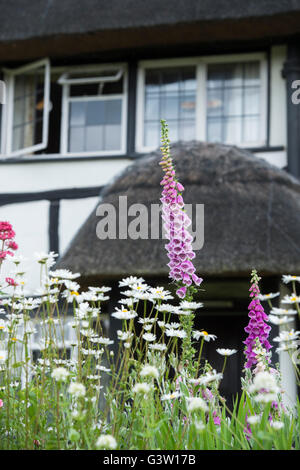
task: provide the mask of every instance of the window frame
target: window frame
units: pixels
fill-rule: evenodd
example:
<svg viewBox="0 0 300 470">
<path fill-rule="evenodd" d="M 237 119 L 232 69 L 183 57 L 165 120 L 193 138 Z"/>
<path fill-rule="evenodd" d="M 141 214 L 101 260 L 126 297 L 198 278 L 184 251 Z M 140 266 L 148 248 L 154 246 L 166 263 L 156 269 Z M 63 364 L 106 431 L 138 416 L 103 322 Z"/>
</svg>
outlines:
<svg viewBox="0 0 300 470">
<path fill-rule="evenodd" d="M 242 148 L 255 148 L 267 146 L 267 127 L 268 105 L 268 73 L 267 54 L 263 52 L 254 53 L 232 54 L 184 58 L 166 59 L 150 60 L 140 61 L 138 64 L 137 89 L 136 124 L 136 133 L 135 144 L 136 152 L 141 153 L 146 153 L 156 150 L 158 146 L 148 147 L 144 146 L 144 112 L 145 90 L 145 74 L 146 70 L 156 68 L 163 68 L 187 66 L 195 66 L 196 70 L 196 103 L 195 124 L 196 132 L 195 139 L 199 141 L 207 141 L 207 113 L 206 100 L 207 78 L 207 68 L 209 64 L 236 63 L 258 61 L 260 65 L 261 93 L 260 108 L 261 120 L 260 133 L 261 137 L 257 142 L 247 143 L 243 142 L 229 145 L 237 145 Z"/>
<path fill-rule="evenodd" d="M 64 72 L 58 81 L 62 86 L 62 102 L 61 121 L 60 144 L 60 154 L 66 157 L 107 156 L 123 155 L 126 153 L 127 139 L 127 127 L 128 115 L 127 111 L 128 99 L 128 75 L 127 64 L 122 63 L 120 64 L 104 64 L 98 65 L 76 66 L 64 68 Z M 112 99 L 116 99 L 121 99 L 122 103 L 121 124 L 121 145 L 120 150 L 114 150 L 75 152 L 68 152 L 69 120 L 69 102 L 102 101 Z M 70 86 L 78 84 L 92 83 L 111 82 L 121 78 L 123 75 L 123 93 L 119 94 L 92 96 L 82 96 L 70 97 Z M 67 74 L 82 72 L 89 72 L 94 73 L 98 71 L 100 72 L 107 70 L 122 70 L 122 74 L 118 77 L 118 73 L 108 81 L 106 77 L 93 78 L 89 77 L 77 79 L 67 78 Z"/>
<path fill-rule="evenodd" d="M 37 151 L 45 149 L 48 145 L 49 127 L 50 97 L 51 67 L 49 58 L 45 58 L 14 69 L 3 68 L 4 80 L 6 84 L 7 99 L 2 116 L 1 129 L 1 157 L 12 158 L 19 156 L 27 155 Z M 14 91 L 15 77 L 29 71 L 40 68 L 41 66 L 45 66 L 44 79 L 44 97 L 43 120 L 42 140 L 40 143 L 14 151 L 12 149 L 13 126 L 14 106 Z"/>
</svg>

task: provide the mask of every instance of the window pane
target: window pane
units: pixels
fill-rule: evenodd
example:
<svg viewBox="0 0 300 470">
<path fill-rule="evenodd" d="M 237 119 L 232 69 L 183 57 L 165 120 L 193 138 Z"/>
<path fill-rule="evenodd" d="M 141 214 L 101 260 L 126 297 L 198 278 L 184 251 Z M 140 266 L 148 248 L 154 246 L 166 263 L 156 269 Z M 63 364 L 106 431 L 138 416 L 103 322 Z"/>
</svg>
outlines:
<svg viewBox="0 0 300 470">
<path fill-rule="evenodd" d="M 231 143 L 235 141 L 240 142 L 242 141 L 242 124 L 240 119 L 238 118 L 229 118 L 225 120 L 225 124 L 224 129 L 225 130 L 224 141 L 227 144 Z"/>
<path fill-rule="evenodd" d="M 170 132 L 170 139 L 174 142 L 180 139 L 185 140 L 190 140 L 195 138 L 195 118 L 196 96 L 196 71 L 195 67 L 171 67 L 169 68 L 163 68 L 146 70 L 145 75 L 145 100 L 144 123 L 144 145 L 147 147 L 159 146 L 160 140 L 160 136 L 159 123 L 160 119 L 167 119 Z M 179 136 L 179 129 L 186 129 L 181 131 Z M 187 120 L 190 121 L 185 125 Z"/>
<path fill-rule="evenodd" d="M 73 102 L 71 103 L 70 104 L 70 125 L 73 126 L 83 126 L 85 125 L 86 111 L 86 103 L 84 102 Z"/>
<path fill-rule="evenodd" d="M 195 125 L 194 121 L 184 121 L 181 126 L 180 129 L 180 134 L 179 138 L 180 140 L 189 141 L 195 139 Z"/>
<path fill-rule="evenodd" d="M 28 148 L 42 143 L 43 139 L 44 94 L 45 66 L 44 65 L 20 75 L 16 74 L 14 78 L 14 86 L 12 126 L 12 139 L 11 148 L 13 152 Z"/>
<path fill-rule="evenodd" d="M 86 116 L 85 121 L 87 126 L 92 126 L 101 125 L 105 124 L 106 120 L 106 102 L 104 101 L 88 101 L 87 104 Z"/>
<path fill-rule="evenodd" d="M 233 116 L 238 115 L 242 115 L 243 111 L 242 106 L 243 102 L 242 101 L 243 97 L 242 96 L 242 89 L 240 88 L 230 88 L 224 90 L 224 115 L 228 115 Z"/>
<path fill-rule="evenodd" d="M 256 117 L 247 117 L 244 122 L 244 141 L 247 142 L 251 143 L 252 142 L 256 142 L 260 140 L 259 134 L 260 126 L 260 120 Z"/>
<path fill-rule="evenodd" d="M 117 150 L 121 150 L 121 125 L 122 103 L 120 99 L 90 100 L 70 103 L 70 119 L 69 123 L 70 127 L 69 152 L 91 152 Z M 80 130 L 79 134 L 75 133 L 78 128 Z"/>
<path fill-rule="evenodd" d="M 70 129 L 69 136 L 69 151 L 72 152 L 83 152 L 84 150 L 85 130 L 83 127 L 75 127 Z"/>
<path fill-rule="evenodd" d="M 208 89 L 207 94 L 207 112 L 208 116 L 219 116 L 222 114 L 223 110 L 223 104 L 224 106 L 223 99 L 223 94 L 221 90 L 214 90 Z"/>
<path fill-rule="evenodd" d="M 145 124 L 144 133 L 145 133 L 144 142 L 146 147 L 150 147 L 159 142 L 160 137 L 160 133 L 159 122 L 148 122 Z"/>
<path fill-rule="evenodd" d="M 121 126 L 119 125 L 106 125 L 105 128 L 105 132 L 104 136 L 105 142 L 105 150 L 110 151 L 115 150 L 119 150 L 121 147 Z"/>
<path fill-rule="evenodd" d="M 222 120 L 219 118 L 209 118 L 207 124 L 207 140 L 210 142 L 222 142 Z"/>
<path fill-rule="evenodd" d="M 195 111 L 196 105 L 195 96 L 193 95 L 189 95 L 182 97 L 180 100 L 180 106 L 179 110 L 181 119 L 194 119 L 195 117 Z"/>
<path fill-rule="evenodd" d="M 259 115 L 260 111 L 260 89 L 257 87 L 250 87 L 245 95 L 245 110 L 247 114 L 255 114 Z"/>
<path fill-rule="evenodd" d="M 90 126 L 86 128 L 86 135 L 85 146 L 84 150 L 87 151 L 96 151 L 103 148 L 103 126 Z"/>
<path fill-rule="evenodd" d="M 161 107 L 162 109 L 161 114 L 162 118 L 167 120 L 167 121 L 171 119 L 178 119 L 179 111 L 179 103 L 178 96 L 174 95 L 176 96 L 163 96 L 161 102 Z"/>
<path fill-rule="evenodd" d="M 253 62 L 222 64 L 214 64 L 208 65 L 207 78 L 207 141 L 218 141 L 230 144 L 237 144 L 249 142 L 257 142 L 260 140 L 258 130 L 261 117 L 260 95 L 261 91 L 260 84 L 260 63 L 257 61 Z M 218 120 L 212 118 L 218 116 Z"/>
<path fill-rule="evenodd" d="M 104 103 L 106 103 L 105 112 L 106 110 L 106 115 L 105 120 L 106 124 L 121 124 L 121 110 L 122 104 L 121 100 L 108 100 Z"/>
<path fill-rule="evenodd" d="M 150 94 L 146 96 L 145 107 L 145 119 L 148 120 L 159 120 L 159 97 L 155 97 Z"/>
</svg>

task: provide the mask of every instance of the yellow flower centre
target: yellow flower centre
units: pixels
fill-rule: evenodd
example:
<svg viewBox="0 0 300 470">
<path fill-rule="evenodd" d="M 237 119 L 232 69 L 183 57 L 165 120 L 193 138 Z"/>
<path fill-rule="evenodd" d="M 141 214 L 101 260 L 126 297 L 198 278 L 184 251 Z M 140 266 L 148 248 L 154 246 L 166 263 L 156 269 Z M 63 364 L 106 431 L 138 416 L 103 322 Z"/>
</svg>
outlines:
<svg viewBox="0 0 300 470">
<path fill-rule="evenodd" d="M 208 335 L 208 332 L 204 331 L 202 331 L 202 334 L 206 336 Z"/>
<path fill-rule="evenodd" d="M 5 327 L 0 325 L 0 329 L 5 329 L 3 328 Z"/>
<path fill-rule="evenodd" d="M 127 313 L 129 311 L 126 309 L 122 309 L 122 310 L 123 313 Z"/>
<path fill-rule="evenodd" d="M 79 296 L 79 293 L 76 291 L 71 291 L 71 295 Z"/>
<path fill-rule="evenodd" d="M 14 337 L 10 339 L 13 341 L 17 341 L 17 339 L 18 338 Z"/>
</svg>

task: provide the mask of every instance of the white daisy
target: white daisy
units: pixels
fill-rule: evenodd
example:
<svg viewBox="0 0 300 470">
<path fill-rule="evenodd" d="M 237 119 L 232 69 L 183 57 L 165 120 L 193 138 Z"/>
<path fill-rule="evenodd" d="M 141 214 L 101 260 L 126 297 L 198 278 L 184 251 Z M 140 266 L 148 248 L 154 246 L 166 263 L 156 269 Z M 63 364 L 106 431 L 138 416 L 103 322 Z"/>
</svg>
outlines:
<svg viewBox="0 0 300 470">
<path fill-rule="evenodd" d="M 284 427 L 284 423 L 280 421 L 272 421 L 271 420 L 270 425 L 274 430 L 278 430 Z"/>
<path fill-rule="evenodd" d="M 293 349 L 297 349 L 299 345 L 298 342 L 299 341 L 288 341 L 290 342 L 281 343 L 280 348 L 279 346 L 276 350 L 276 352 L 284 352 L 289 351 Z"/>
<path fill-rule="evenodd" d="M 207 332 L 203 330 L 201 331 L 195 330 L 192 334 L 194 339 L 198 340 L 201 338 L 208 342 L 211 340 L 215 341 L 214 340 L 218 337 L 217 336 L 212 334 L 208 334 Z"/>
<path fill-rule="evenodd" d="M 144 377 L 154 377 L 157 381 L 159 377 L 159 373 L 158 369 L 154 366 L 148 365 L 144 365 L 140 373 L 141 376 Z"/>
<path fill-rule="evenodd" d="M 189 397 L 187 400 L 188 404 L 187 407 L 188 412 L 191 412 L 200 410 L 206 412 L 209 410 L 209 409 L 205 401 L 200 397 Z"/>
<path fill-rule="evenodd" d="M 134 276 L 130 276 L 126 278 L 125 278 L 120 281 L 119 282 L 119 287 L 125 287 L 134 285 L 144 283 L 144 279 L 140 277 L 141 278 L 138 278 Z"/>
<path fill-rule="evenodd" d="M 287 316 L 283 316 L 281 317 L 273 315 L 269 315 L 269 322 L 275 325 L 280 325 L 288 323 L 293 321 L 293 318 L 291 318 Z"/>
<path fill-rule="evenodd" d="M 202 385 L 206 385 L 209 383 L 221 380 L 223 378 L 223 374 L 221 373 L 217 373 L 216 370 L 212 370 L 214 371 L 208 372 L 202 376 L 197 379 L 191 379 L 190 382 L 195 384 Z"/>
<path fill-rule="evenodd" d="M 263 301 L 268 300 L 275 298 L 281 294 L 278 292 L 274 293 L 269 293 L 264 295 L 260 294 L 258 296 L 259 300 Z"/>
<path fill-rule="evenodd" d="M 288 283 L 294 281 L 300 282 L 300 276 L 292 275 L 283 275 L 282 277 L 282 281 L 287 284 Z"/>
<path fill-rule="evenodd" d="M 282 300 L 282 303 L 292 304 L 296 303 L 300 303 L 300 296 L 298 296 L 294 294 L 290 295 L 286 295 Z"/>
<path fill-rule="evenodd" d="M 157 351 L 164 351 L 168 348 L 167 347 L 165 344 L 161 344 L 157 343 L 155 344 L 151 344 L 149 345 L 149 349 Z"/>
<path fill-rule="evenodd" d="M 142 336 L 144 340 L 148 342 L 152 342 L 156 340 L 156 335 L 155 335 L 151 333 L 144 333 Z"/>
<path fill-rule="evenodd" d="M 150 392 L 152 388 L 152 386 L 144 382 L 142 383 L 136 383 L 133 388 L 132 391 L 137 394 L 141 393 L 146 394 Z"/>
<path fill-rule="evenodd" d="M 148 317 L 144 318 L 139 318 L 138 323 L 142 324 L 153 323 L 158 319 L 154 318 L 151 318 Z"/>
<path fill-rule="evenodd" d="M 113 450 L 117 448 L 117 442 L 113 436 L 111 435 L 105 434 L 101 434 L 103 435 L 100 435 L 96 442 L 96 447 L 102 449 L 106 449 Z"/>
<path fill-rule="evenodd" d="M 129 332 L 124 332 L 120 330 L 117 330 L 117 335 L 120 341 L 127 341 L 131 338 L 133 337 L 133 333 Z"/>
<path fill-rule="evenodd" d="M 276 337 L 272 340 L 276 342 L 281 342 L 292 341 L 296 340 L 300 334 L 300 331 L 294 331 L 294 329 L 289 330 L 291 331 L 283 331 L 278 334 L 280 335 Z"/>
<path fill-rule="evenodd" d="M 84 397 L 86 392 L 85 386 L 83 384 L 76 382 L 72 382 L 69 387 L 68 390 L 69 393 L 77 398 L 80 397 Z"/>
<path fill-rule="evenodd" d="M 49 272 L 49 276 L 61 280 L 73 280 L 79 277 L 80 277 L 80 273 L 73 273 L 69 270 L 65 269 L 57 269 L 57 270 Z"/>
<path fill-rule="evenodd" d="M 175 391 L 175 392 L 167 394 L 163 394 L 161 397 L 162 402 L 163 401 L 167 401 L 175 399 L 180 397 L 181 395 L 181 393 L 179 391 Z"/>
<path fill-rule="evenodd" d="M 297 314 L 297 310 L 293 309 L 286 309 L 273 307 L 270 312 L 271 314 L 276 315 L 293 315 Z"/>
<path fill-rule="evenodd" d="M 221 355 L 226 356 L 230 356 L 236 353 L 238 351 L 235 349 L 226 349 L 220 348 L 222 349 L 216 349 L 217 352 Z"/>
<path fill-rule="evenodd" d="M 115 312 L 110 315 L 121 320 L 129 320 L 136 317 L 137 315 L 137 313 L 135 311 L 131 310 L 129 310 L 122 305 L 121 308 L 122 309 L 116 308 L 115 307 Z"/>
<path fill-rule="evenodd" d="M 70 374 L 68 370 L 62 367 L 58 367 L 52 371 L 51 377 L 55 379 L 58 382 L 65 382 Z"/>
<path fill-rule="evenodd" d="M 172 328 L 168 328 L 167 330 L 166 328 L 166 335 L 170 337 L 172 337 L 185 338 L 187 335 L 185 331 L 184 330 L 180 330 Z"/>
<path fill-rule="evenodd" d="M 260 422 L 261 418 L 260 416 L 256 415 L 251 415 L 253 416 L 248 416 L 247 418 L 247 422 L 252 425 L 258 424 Z"/>
<path fill-rule="evenodd" d="M 203 303 L 192 302 L 186 301 L 181 301 L 180 304 L 180 308 L 184 310 L 193 310 L 193 311 L 199 308 L 203 307 Z"/>
</svg>

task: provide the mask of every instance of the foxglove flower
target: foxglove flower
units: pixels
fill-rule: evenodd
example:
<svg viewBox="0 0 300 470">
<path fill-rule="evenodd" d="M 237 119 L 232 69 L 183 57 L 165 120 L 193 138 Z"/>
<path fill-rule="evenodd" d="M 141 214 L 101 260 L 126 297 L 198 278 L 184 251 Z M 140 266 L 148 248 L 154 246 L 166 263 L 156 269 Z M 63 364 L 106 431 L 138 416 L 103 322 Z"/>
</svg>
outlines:
<svg viewBox="0 0 300 470">
<path fill-rule="evenodd" d="M 258 284 L 259 278 L 255 270 L 253 270 L 252 273 L 250 292 L 250 296 L 252 299 L 248 307 L 250 320 L 245 330 L 248 334 L 247 338 L 244 342 L 246 345 L 245 353 L 247 360 L 245 367 L 250 368 L 257 363 L 257 356 L 255 351 L 257 338 L 259 341 L 261 346 L 267 351 L 271 350 L 271 346 L 268 340 L 269 332 L 271 327 L 264 322 L 269 320 L 259 300 L 260 292 Z"/>
<path fill-rule="evenodd" d="M 177 181 L 175 171 L 170 153 L 168 134 L 168 130 L 165 121 L 161 121 L 162 125 L 162 159 L 160 163 L 165 174 L 161 182 L 163 188 L 161 200 L 162 204 L 162 216 L 164 223 L 164 228 L 169 242 L 166 246 L 169 259 L 168 267 L 170 268 L 169 277 L 173 280 L 181 284 L 177 291 L 177 295 L 181 298 L 185 297 L 187 292 L 187 288 L 193 284 L 197 286 L 201 285 L 202 279 L 197 276 L 192 260 L 195 256 L 192 246 L 193 236 L 189 233 L 188 228 L 191 224 L 191 220 L 185 211 L 182 193 L 184 189 L 183 185 Z"/>
</svg>

